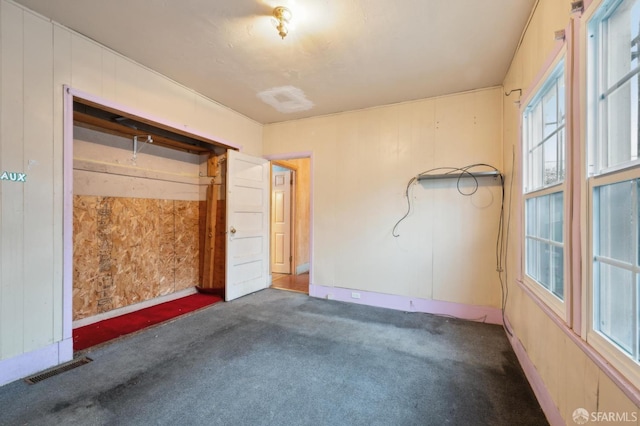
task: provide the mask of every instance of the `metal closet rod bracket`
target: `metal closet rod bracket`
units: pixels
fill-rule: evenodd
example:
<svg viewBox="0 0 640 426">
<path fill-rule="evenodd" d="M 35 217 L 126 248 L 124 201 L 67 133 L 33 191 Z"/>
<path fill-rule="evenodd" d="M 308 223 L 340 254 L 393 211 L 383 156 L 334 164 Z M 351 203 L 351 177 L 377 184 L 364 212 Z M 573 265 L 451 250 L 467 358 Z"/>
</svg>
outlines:
<svg viewBox="0 0 640 426">
<path fill-rule="evenodd" d="M 143 144 L 147 143 L 152 145 L 153 141 L 153 140 L 151 135 L 142 135 L 140 136 L 133 136 L 133 159 L 136 159 L 137 155 L 137 153 L 141 151 L 143 145 L 139 147 L 138 144 L 140 142 Z M 146 136 L 146 139 L 141 141 L 138 139 L 141 138 Z"/>
</svg>

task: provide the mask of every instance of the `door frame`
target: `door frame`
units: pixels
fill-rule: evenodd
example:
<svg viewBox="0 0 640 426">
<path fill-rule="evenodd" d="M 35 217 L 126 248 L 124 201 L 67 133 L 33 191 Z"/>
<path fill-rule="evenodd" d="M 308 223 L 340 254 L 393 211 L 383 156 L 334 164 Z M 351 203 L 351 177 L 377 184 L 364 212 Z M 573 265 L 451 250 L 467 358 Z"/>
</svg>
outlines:
<svg viewBox="0 0 640 426">
<path fill-rule="evenodd" d="M 199 131 L 190 127 L 186 131 L 186 126 L 173 122 L 136 108 L 125 105 L 64 85 L 63 90 L 63 161 L 62 165 L 63 181 L 63 204 L 62 208 L 63 230 L 63 239 L 62 243 L 63 253 L 63 260 L 62 329 L 62 338 L 58 364 L 73 359 L 73 218 L 73 150 L 74 142 L 73 103 L 75 98 L 90 102 L 100 107 L 117 111 L 143 119 L 150 124 L 175 130 L 179 133 L 189 134 L 197 138 L 202 138 L 217 142 L 228 149 L 241 150 L 242 146 L 228 141 L 222 138 Z"/>
<path fill-rule="evenodd" d="M 309 202 L 310 206 L 309 223 L 309 296 L 315 296 L 314 279 L 314 194 L 314 160 L 313 151 L 302 151 L 300 152 L 291 152 L 285 153 L 264 155 L 263 158 L 270 160 L 272 164 L 276 164 L 280 160 L 284 161 L 305 158 L 309 158 L 310 175 L 309 184 Z"/>
</svg>

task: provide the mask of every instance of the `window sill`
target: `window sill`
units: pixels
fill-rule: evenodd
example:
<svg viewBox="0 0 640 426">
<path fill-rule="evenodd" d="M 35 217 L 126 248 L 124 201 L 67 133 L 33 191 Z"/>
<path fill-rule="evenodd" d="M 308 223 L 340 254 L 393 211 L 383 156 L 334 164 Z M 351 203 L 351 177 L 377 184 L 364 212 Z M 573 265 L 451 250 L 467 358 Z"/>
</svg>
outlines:
<svg viewBox="0 0 640 426">
<path fill-rule="evenodd" d="M 566 323 L 568 322 L 566 304 L 556 296 L 533 279 L 526 275 L 518 282 L 523 286 L 527 287 L 528 291 L 535 295 L 540 300 L 561 322 Z"/>
</svg>

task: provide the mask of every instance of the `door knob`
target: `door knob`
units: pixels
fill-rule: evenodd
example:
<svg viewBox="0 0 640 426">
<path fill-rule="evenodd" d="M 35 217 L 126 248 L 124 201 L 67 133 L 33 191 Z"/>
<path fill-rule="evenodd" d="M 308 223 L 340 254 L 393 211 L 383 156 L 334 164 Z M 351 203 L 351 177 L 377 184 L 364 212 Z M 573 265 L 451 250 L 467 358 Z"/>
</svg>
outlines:
<svg viewBox="0 0 640 426">
<path fill-rule="evenodd" d="M 236 233 L 236 229 L 232 226 L 230 229 L 231 234 L 235 234 Z"/>
</svg>

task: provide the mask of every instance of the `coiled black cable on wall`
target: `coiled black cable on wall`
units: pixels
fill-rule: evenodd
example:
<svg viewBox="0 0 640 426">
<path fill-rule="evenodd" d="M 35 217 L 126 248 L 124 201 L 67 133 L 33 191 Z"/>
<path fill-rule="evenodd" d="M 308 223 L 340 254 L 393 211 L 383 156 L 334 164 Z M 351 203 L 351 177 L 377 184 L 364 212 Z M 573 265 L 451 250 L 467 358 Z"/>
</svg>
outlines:
<svg viewBox="0 0 640 426">
<path fill-rule="evenodd" d="M 456 188 L 461 195 L 466 196 L 471 196 L 475 194 L 479 187 L 478 179 L 482 173 L 486 173 L 487 169 L 496 172 L 494 176 L 500 179 L 501 195 L 501 203 L 496 241 L 496 270 L 498 273 L 501 289 L 501 308 L 503 325 L 506 331 L 511 335 L 512 333 L 507 326 L 505 318 L 505 311 L 508 294 L 508 290 L 502 277 L 504 270 L 503 260 L 505 257 L 505 238 L 504 229 L 505 207 L 505 182 L 504 177 L 497 168 L 489 164 L 481 163 L 477 163 L 462 167 L 440 167 L 427 170 L 411 178 L 408 182 L 405 191 L 405 196 L 407 200 L 407 211 L 395 224 L 392 231 L 392 235 L 397 238 L 401 235 L 397 231 L 398 227 L 410 214 L 412 205 L 411 202 L 410 191 L 413 184 L 419 181 L 437 173 L 438 178 L 446 177 L 450 173 L 452 178 L 457 178 Z M 467 177 L 473 180 L 473 186 L 471 192 L 464 192 L 461 187 L 461 181 Z"/>
</svg>

